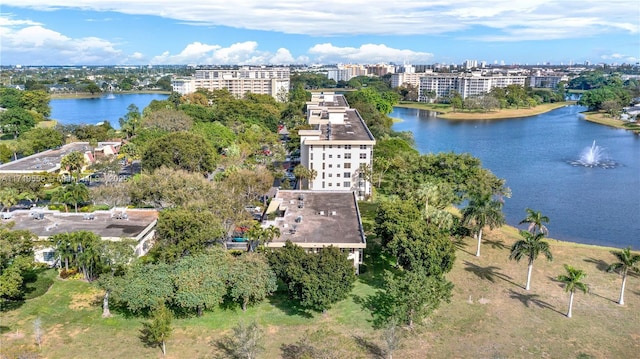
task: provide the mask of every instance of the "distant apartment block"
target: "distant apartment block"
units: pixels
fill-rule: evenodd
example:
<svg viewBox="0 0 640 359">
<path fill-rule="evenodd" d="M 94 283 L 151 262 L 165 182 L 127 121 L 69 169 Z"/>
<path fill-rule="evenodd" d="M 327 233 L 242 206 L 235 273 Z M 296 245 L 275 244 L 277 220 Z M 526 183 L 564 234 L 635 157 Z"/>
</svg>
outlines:
<svg viewBox="0 0 640 359">
<path fill-rule="evenodd" d="M 290 69 L 285 67 L 242 67 L 237 69 L 225 69 L 221 68 L 205 69 L 197 69 L 193 77 L 187 78 L 173 78 L 172 83 L 173 91 L 183 94 L 193 93 L 200 88 L 206 89 L 211 91 L 216 90 L 226 89 L 237 98 L 242 98 L 246 93 L 267 94 L 280 101 L 284 101 L 288 96 L 290 84 Z"/>
<path fill-rule="evenodd" d="M 555 74 L 555 75 L 550 74 L 546 75 L 544 74 L 537 74 L 529 77 L 530 87 L 537 88 L 550 88 L 555 89 L 561 81 L 569 82 L 569 77 L 566 75 L 559 75 Z"/>
<path fill-rule="evenodd" d="M 448 97 L 452 92 L 458 92 L 464 98 L 475 96 L 490 92 L 493 87 L 503 88 L 512 85 L 518 85 L 525 86 L 526 76 L 516 75 L 499 75 L 485 76 L 478 72 L 471 73 L 427 73 L 420 78 L 419 93 L 420 94 L 419 101 L 428 102 L 429 98 L 426 93 L 431 91 L 435 94 L 435 98 Z"/>
<path fill-rule="evenodd" d="M 299 130 L 301 145 L 301 164 L 307 168 L 315 170 L 317 174 L 315 178 L 307 184 L 310 190 L 329 191 L 341 190 L 354 191 L 358 199 L 363 199 L 370 195 L 372 191 L 371 184 L 366 175 L 366 170 L 372 166 L 373 147 L 376 141 L 358 112 L 350 108 L 344 96 L 330 92 L 312 93 L 312 99 L 307 104 L 307 115 L 308 123 L 314 127 L 310 130 Z"/>
<path fill-rule="evenodd" d="M 340 64 L 336 66 L 327 70 L 327 77 L 337 82 L 340 81 L 349 81 L 351 78 L 359 76 L 367 76 L 367 69 L 365 66 L 357 64 L 348 64 L 344 65 Z"/>
<path fill-rule="evenodd" d="M 394 88 L 409 84 L 410 85 L 417 87 L 420 85 L 420 78 L 426 75 L 424 73 L 396 73 L 391 75 L 391 87 Z"/>
</svg>

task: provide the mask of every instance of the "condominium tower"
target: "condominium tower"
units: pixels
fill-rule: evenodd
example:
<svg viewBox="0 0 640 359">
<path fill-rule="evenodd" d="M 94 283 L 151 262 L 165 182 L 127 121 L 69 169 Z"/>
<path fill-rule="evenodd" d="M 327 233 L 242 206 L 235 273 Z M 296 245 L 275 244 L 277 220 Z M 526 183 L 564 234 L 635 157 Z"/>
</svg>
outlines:
<svg viewBox="0 0 640 359">
<path fill-rule="evenodd" d="M 299 130 L 301 145 L 301 165 L 316 172 L 315 178 L 307 183 L 310 190 L 347 190 L 354 191 L 358 199 L 363 199 L 371 195 L 372 187 L 366 172 L 372 168 L 373 147 L 376 141 L 357 110 L 350 108 L 344 96 L 330 92 L 312 93 L 312 99 L 307 104 L 307 115 L 308 123 L 314 127 L 310 130 Z"/>
</svg>

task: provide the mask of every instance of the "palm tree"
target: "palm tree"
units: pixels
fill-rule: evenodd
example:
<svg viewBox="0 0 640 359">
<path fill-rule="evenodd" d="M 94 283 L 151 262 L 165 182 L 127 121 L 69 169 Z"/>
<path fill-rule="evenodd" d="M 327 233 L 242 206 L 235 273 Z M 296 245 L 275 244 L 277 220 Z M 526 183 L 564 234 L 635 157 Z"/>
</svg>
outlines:
<svg viewBox="0 0 640 359">
<path fill-rule="evenodd" d="M 74 172 L 78 172 L 75 176 L 75 182 L 77 182 L 79 178 L 80 174 L 82 170 L 85 165 L 85 161 L 84 154 L 78 151 L 73 151 L 63 157 L 60 163 L 62 168 L 68 171 L 73 178 L 74 176 Z"/>
<path fill-rule="evenodd" d="M 18 203 L 18 201 L 24 197 L 24 195 L 14 188 L 8 187 L 0 190 L 0 203 L 4 209 L 8 212 L 10 211 L 10 208 Z"/>
<path fill-rule="evenodd" d="M 618 302 L 620 305 L 624 305 L 624 293 L 627 276 L 628 272 L 631 271 L 635 273 L 640 273 L 640 269 L 636 266 L 640 261 L 640 254 L 631 254 L 631 248 L 627 247 L 621 251 L 616 251 L 612 252 L 617 258 L 619 262 L 611 264 L 606 270 L 610 272 L 617 271 L 622 275 L 622 283 L 619 300 Z"/>
<path fill-rule="evenodd" d="M 521 230 L 520 235 L 524 238 L 514 243 L 511 249 L 511 253 L 509 257 L 510 260 L 515 259 L 518 263 L 524 256 L 528 257 L 528 269 L 527 280 L 525 290 L 529 290 L 532 271 L 534 261 L 540 253 L 543 253 L 550 262 L 553 258 L 549 248 L 549 244 L 541 239 L 544 239 L 544 234 L 540 232 L 535 234 Z"/>
<path fill-rule="evenodd" d="M 63 261 L 67 272 L 69 271 L 69 263 L 74 261 L 76 252 L 75 249 L 77 246 L 74 237 L 69 233 L 60 233 L 50 237 L 49 240 L 55 243 L 55 251 L 59 258 L 60 262 L 61 267 Z"/>
<path fill-rule="evenodd" d="M 548 235 L 548 228 L 542 223 L 549 223 L 549 217 L 542 215 L 540 211 L 535 211 L 529 208 L 526 209 L 527 215 L 523 220 L 518 223 L 520 224 L 527 223 L 529 224 L 528 231 L 533 234 L 539 232 L 545 234 L 543 235 Z"/>
<path fill-rule="evenodd" d="M 570 292 L 570 298 L 568 310 L 566 317 L 571 318 L 572 316 L 572 308 L 574 293 L 577 288 L 585 293 L 586 293 L 588 289 L 587 285 L 581 281 L 587 276 L 585 272 L 579 269 L 577 269 L 569 265 L 565 264 L 564 267 L 567 271 L 567 275 L 561 275 L 556 278 L 565 284 L 565 292 Z"/>
<path fill-rule="evenodd" d="M 476 256 L 480 257 L 480 247 L 482 239 L 482 234 L 484 226 L 488 226 L 492 229 L 501 226 L 506 222 L 502 210 L 503 203 L 501 201 L 492 199 L 487 196 L 480 198 L 471 200 L 468 205 L 463 211 L 463 222 L 465 225 L 474 224 L 473 228 L 474 228 L 478 240 Z"/>
<path fill-rule="evenodd" d="M 65 190 L 67 193 L 67 200 L 69 200 L 71 204 L 74 204 L 75 212 L 78 213 L 78 204 L 86 202 L 90 199 L 89 193 L 87 188 L 84 184 L 80 183 L 76 183 L 72 184 L 66 186 Z"/>
<path fill-rule="evenodd" d="M 264 244 L 271 242 L 274 239 L 280 237 L 281 233 L 280 229 L 276 226 L 270 225 L 270 226 L 264 229 L 264 237 L 263 235 L 264 240 Z"/>
</svg>

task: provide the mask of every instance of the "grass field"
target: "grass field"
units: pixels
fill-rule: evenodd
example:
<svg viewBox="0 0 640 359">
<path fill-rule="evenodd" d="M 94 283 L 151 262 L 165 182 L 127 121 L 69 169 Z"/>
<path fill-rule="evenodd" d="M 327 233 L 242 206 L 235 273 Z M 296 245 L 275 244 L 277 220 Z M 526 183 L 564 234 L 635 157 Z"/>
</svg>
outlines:
<svg viewBox="0 0 640 359">
<path fill-rule="evenodd" d="M 640 278 L 636 276 L 628 279 L 624 307 L 617 304 L 621 280 L 616 274 L 606 273 L 603 269 L 615 260 L 609 249 L 549 240 L 555 261 L 547 262 L 543 257 L 534 263 L 531 291 L 523 290 L 526 277 L 526 262 L 517 263 L 508 259 L 510 245 L 518 235 L 514 228 L 504 227 L 486 234 L 481 257 L 475 257 L 475 242 L 470 238 L 458 243 L 456 264 L 448 277 L 455 285 L 453 298 L 429 318 L 422 327 L 404 339 L 402 348 L 395 353 L 396 358 L 633 358 L 640 352 Z M 167 344 L 168 358 L 206 358 L 219 357 L 211 343 L 225 334 L 239 321 L 257 320 L 264 329 L 266 337 L 263 358 L 280 358 L 282 344 L 292 344 L 316 329 L 326 329 L 333 332 L 321 341 L 328 347 L 339 351 L 339 358 L 381 358 L 377 353 L 382 346 L 379 333 L 371 329 L 370 314 L 361 306 L 361 299 L 375 292 L 385 262 L 378 260 L 368 251 L 367 262 L 351 296 L 325 313 L 311 313 L 300 311 L 281 294 L 244 312 L 240 310 L 214 311 L 201 317 L 181 318 L 174 321 L 174 332 Z M 110 319 L 101 319 L 101 292 L 85 282 L 55 279 L 53 285 L 45 295 L 27 301 L 18 309 L 2 313 L 0 352 L 9 359 L 21 353 L 38 351 L 33 338 L 33 321 L 40 316 L 45 330 L 40 354 L 47 358 L 126 358 L 161 357 L 160 349 L 145 347 L 139 339 L 143 319 L 126 317 L 117 313 Z M 586 270 L 589 294 L 577 293 L 574 302 L 573 319 L 565 318 L 569 296 L 554 278 L 563 272 L 564 263 Z M 364 205 L 363 212 L 371 210 Z"/>
</svg>

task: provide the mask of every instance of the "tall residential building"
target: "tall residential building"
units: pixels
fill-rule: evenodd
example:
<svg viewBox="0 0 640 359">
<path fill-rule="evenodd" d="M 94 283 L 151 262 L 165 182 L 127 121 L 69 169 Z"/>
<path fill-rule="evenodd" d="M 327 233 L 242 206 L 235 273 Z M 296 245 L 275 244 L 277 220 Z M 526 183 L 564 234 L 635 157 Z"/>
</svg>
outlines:
<svg viewBox="0 0 640 359">
<path fill-rule="evenodd" d="M 446 97 L 450 95 L 454 91 L 459 93 L 463 98 L 480 95 L 489 92 L 495 87 L 503 88 L 509 85 L 518 85 L 525 86 L 526 76 L 502 75 L 484 76 L 477 71 L 472 73 L 435 73 L 425 74 L 420 79 L 419 93 L 420 95 L 419 101 L 427 102 L 431 99 L 426 95 L 429 92 L 435 94 L 435 98 Z"/>
<path fill-rule="evenodd" d="M 307 183 L 310 190 L 328 191 L 343 190 L 354 191 L 358 199 L 363 199 L 372 194 L 371 184 L 366 172 L 372 168 L 373 161 L 373 147 L 376 141 L 357 110 L 350 108 L 344 96 L 330 92 L 312 93 L 312 99 L 307 104 L 307 119 L 313 130 L 299 130 L 301 145 L 301 165 L 316 172 L 316 177 Z"/>
<path fill-rule="evenodd" d="M 242 98 L 247 92 L 258 94 L 266 94 L 270 95 L 279 101 L 285 101 L 288 96 L 290 84 L 290 70 L 286 67 L 242 67 L 235 69 L 220 68 L 204 69 L 198 69 L 191 78 L 175 78 L 172 82 L 173 90 L 183 95 L 195 92 L 199 88 L 207 89 L 211 91 L 215 90 L 226 89 L 237 98 Z"/>
</svg>

